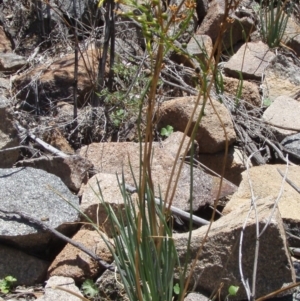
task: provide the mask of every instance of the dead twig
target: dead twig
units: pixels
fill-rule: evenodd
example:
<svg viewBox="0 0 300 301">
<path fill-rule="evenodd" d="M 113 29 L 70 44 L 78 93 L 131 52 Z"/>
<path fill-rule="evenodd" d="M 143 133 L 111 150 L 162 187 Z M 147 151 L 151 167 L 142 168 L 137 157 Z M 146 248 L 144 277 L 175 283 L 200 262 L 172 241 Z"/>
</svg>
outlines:
<svg viewBox="0 0 300 301">
<path fill-rule="evenodd" d="M 52 146 L 48 144 L 39 138 L 35 136 L 36 135 L 30 133 L 17 122 L 15 124 L 19 132 L 23 132 L 24 134 L 26 131 L 26 135 L 29 137 L 41 146 L 46 150 L 54 154 L 55 155 L 63 158 L 68 157 L 68 155 Z"/>
<path fill-rule="evenodd" d="M 258 216 L 256 206 L 256 200 L 259 199 L 255 196 L 250 175 L 249 170 L 249 164 L 251 156 L 247 159 L 247 174 L 251 195 L 251 205 L 241 231 L 239 251 L 239 266 L 241 277 L 242 282 L 247 294 L 248 300 L 254 300 L 256 292 L 256 283 L 258 259 L 259 253 L 260 239 L 265 232 L 269 225 L 276 208 L 281 197 L 283 193 L 284 184 L 286 180 L 289 165 L 288 156 L 285 160 L 287 165 L 286 169 L 278 195 L 274 203 L 272 210 L 266 223 L 265 224 L 263 229 L 259 232 L 259 227 Z M 243 273 L 242 266 L 242 250 L 243 236 L 246 226 L 248 220 L 250 216 L 250 212 L 254 209 L 255 213 L 256 225 L 256 243 L 255 248 L 252 279 L 252 290 L 249 285 L 248 279 L 245 280 Z M 258 150 L 261 151 L 262 149 Z"/>
<path fill-rule="evenodd" d="M 88 249 L 82 244 L 73 240 L 51 227 L 47 225 L 43 222 L 39 220 L 17 210 L 11 211 L 0 209 L 0 213 L 1 212 L 7 216 L 5 217 L 12 218 L 17 218 L 16 215 L 26 220 L 30 223 L 37 225 L 41 228 L 45 230 L 47 230 L 53 234 L 57 237 L 70 244 L 79 249 L 88 255 L 101 265 L 102 267 L 111 271 L 115 271 L 115 267 L 112 265 L 110 265 L 103 260 L 95 254 L 95 253 Z"/>
<path fill-rule="evenodd" d="M 191 216 L 191 214 L 180 209 L 174 206 L 169 206 L 167 203 L 166 207 L 169 208 L 172 213 L 173 214 L 181 217 L 181 218 L 189 221 L 190 219 L 191 218 L 193 222 L 194 223 L 200 226 L 209 224 L 209 221 L 206 220 L 201 218 L 194 215 Z M 132 193 L 137 192 L 137 189 L 131 185 L 125 184 L 125 188 L 128 192 Z M 161 200 L 158 198 L 154 198 L 155 203 L 158 205 L 162 204 L 161 203 Z M 163 200 L 162 203 L 165 207 Z"/>
<path fill-rule="evenodd" d="M 285 179 L 287 183 L 291 186 L 299 193 L 300 193 L 300 188 L 293 183 L 289 178 L 287 178 Z M 277 167 L 277 170 L 282 177 L 284 177 L 284 175 L 281 170 L 280 171 Z"/>
</svg>

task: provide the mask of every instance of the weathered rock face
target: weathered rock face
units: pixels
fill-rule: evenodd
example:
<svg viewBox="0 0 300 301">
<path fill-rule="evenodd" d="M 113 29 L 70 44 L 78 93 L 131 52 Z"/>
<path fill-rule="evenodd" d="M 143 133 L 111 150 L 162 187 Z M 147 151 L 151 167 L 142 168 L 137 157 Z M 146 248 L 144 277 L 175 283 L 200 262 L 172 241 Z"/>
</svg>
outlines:
<svg viewBox="0 0 300 301">
<path fill-rule="evenodd" d="M 118 217 L 120 211 L 124 206 L 124 202 L 123 197 L 121 193 L 116 174 L 98 173 L 89 180 L 87 184 L 82 187 L 82 197 L 80 207 L 81 211 L 86 215 L 100 228 L 110 237 L 113 235 L 113 226 L 108 218 L 107 212 L 102 202 L 103 200 L 106 205 L 110 205 Z M 82 219 L 83 222 L 87 222 L 83 216 Z M 101 191 L 102 192 L 98 191 L 100 186 Z M 119 174 L 120 178 L 122 176 Z M 118 179 L 121 181 L 121 178 Z"/>
<path fill-rule="evenodd" d="M 252 79 L 261 80 L 262 75 L 265 69 L 271 61 L 275 56 L 275 54 L 269 50 L 268 46 L 262 42 L 255 43 L 251 42 L 250 43 L 244 44 L 230 59 L 224 66 L 225 73 L 231 76 L 239 79 L 239 72 L 242 72 L 243 79 Z"/>
<path fill-rule="evenodd" d="M 212 54 L 213 47 L 211 38 L 207 35 L 194 34 L 188 43 L 186 49 L 187 53 L 194 59 L 190 59 L 185 53 L 185 51 L 181 53 L 174 51 L 171 54 L 169 58 L 178 64 L 181 64 L 187 67 L 195 69 L 200 67 L 199 61 L 204 65 L 208 63 L 208 61 Z M 180 44 L 178 44 L 178 48 L 182 48 Z M 212 58 L 211 65 L 215 61 Z M 190 77 L 187 82 L 191 81 Z"/>
<path fill-rule="evenodd" d="M 175 158 L 179 149 L 182 140 L 184 136 L 185 135 L 181 132 L 174 132 L 162 142 L 162 146 L 165 152 L 171 156 Z M 188 157 L 194 154 L 194 158 L 198 159 L 197 158 L 197 155 L 199 151 L 199 147 L 197 142 L 195 140 L 194 143 L 194 150 L 192 150 L 191 144 L 188 150 L 187 155 Z M 179 154 L 181 159 L 182 158 L 183 158 L 185 150 L 186 150 L 190 139 L 188 138 L 190 137 L 186 136 L 183 143 L 181 150 Z"/>
<path fill-rule="evenodd" d="M 117 300 L 122 301 L 127 301 L 128 297 L 126 293 L 123 285 L 120 285 L 121 283 L 120 275 L 117 273 L 111 272 L 113 271 L 106 270 L 96 282 L 97 285 L 100 290 L 100 295 L 108 301 L 113 301 Z"/>
<path fill-rule="evenodd" d="M 67 244 L 65 247 L 52 263 L 48 270 L 48 276 L 58 276 L 71 277 L 77 283 L 82 283 L 86 279 L 93 279 L 105 269 L 101 266 L 85 253 L 71 245 Z M 106 244 L 97 231 L 93 231 L 82 229 L 74 235 L 72 239 L 75 241 L 80 241 L 87 249 L 91 250 L 99 257 L 105 262 L 110 263 L 113 261 L 113 257 L 108 248 Z"/>
<path fill-rule="evenodd" d="M 11 52 L 7 52 L 9 53 L 0 53 L 0 71 L 2 71 L 6 73 L 12 73 L 18 70 L 28 63 L 27 62 L 25 58 L 21 56 Z"/>
<path fill-rule="evenodd" d="M 71 234 L 77 227 L 75 223 L 78 219 L 78 212 L 61 197 L 66 198 L 73 206 L 78 207 L 79 203 L 78 198 L 71 193 L 59 178 L 42 170 L 28 167 L 26 168 L 0 169 L 0 184 L 1 188 L 0 193 L 0 210 L 11 211 L 17 210 L 22 213 L 26 214 L 67 235 Z M 16 214 L 12 215 L 15 217 L 8 218 L 4 213 L 0 212 L 0 240 L 8 244 L 13 245 L 24 250 L 29 250 L 33 254 L 38 254 L 44 257 L 46 251 L 54 247 L 58 239 L 48 232 L 44 231 L 37 226 L 23 219 L 17 218 Z"/>
<path fill-rule="evenodd" d="M 278 173 L 277 168 L 281 170 L 284 174 L 286 166 L 284 165 L 264 165 L 251 168 L 249 172 L 254 192 L 254 195 L 260 198 L 272 197 L 274 202 L 278 196 L 282 182 L 282 176 Z M 296 221 L 299 223 L 300 201 L 300 194 L 285 182 L 283 193 L 278 204 L 279 210 L 282 218 L 285 223 L 293 225 Z M 251 196 L 247 174 L 246 170 L 242 175 L 243 179 L 238 189 L 226 206 L 223 212 L 225 214 L 235 211 L 238 207 L 244 204 L 248 204 Z M 288 178 L 292 181 L 299 187 L 300 183 L 299 174 L 300 170 L 300 166 L 290 166 L 288 172 Z"/>
<path fill-rule="evenodd" d="M 126 183 L 134 187 L 134 182 L 131 175 L 130 164 L 137 181 L 139 173 L 140 159 L 139 153 L 140 148 L 138 143 L 93 143 L 87 147 L 83 147 L 80 152 L 80 156 L 85 156 L 94 164 L 95 168 L 102 171 L 102 173 L 111 173 L 115 178 L 117 172 L 120 179 L 123 170 Z M 193 205 L 192 203 L 193 210 L 197 210 L 201 207 L 213 203 L 217 195 L 219 184 L 219 178 L 210 176 L 200 169 L 194 168 Z M 164 152 L 164 150 L 156 146 L 153 150 L 153 157 L 151 161 L 152 171 L 152 177 L 155 189 L 154 195 L 159 198 L 159 188 L 164 199 L 174 162 L 174 158 Z M 184 165 L 182 169 L 174 198 L 171 204 L 183 210 L 189 211 L 190 207 L 189 201 L 190 195 L 189 186 L 190 188 L 190 169 L 189 165 Z M 112 199 L 115 203 L 123 201 L 121 195 L 117 192 L 119 189 L 117 181 L 112 178 L 110 180 L 115 182 L 114 186 L 105 184 L 105 174 L 97 178 L 101 188 L 101 180 L 104 184 L 104 190 L 108 191 L 107 199 Z M 232 193 L 236 190 L 235 186 L 227 182 L 223 182 L 221 193 L 221 197 Z M 93 200 L 94 211 L 98 205 L 99 201 L 93 190 L 85 197 L 83 194 L 82 207 L 86 201 Z M 95 192 L 99 191 L 98 187 L 94 181 Z M 179 163 L 176 163 L 175 175 L 179 167 Z M 174 186 L 175 179 L 173 179 L 170 187 Z M 112 190 L 112 193 L 108 190 Z"/>
<path fill-rule="evenodd" d="M 15 91 L 20 92 L 19 97 L 26 100 L 29 105 L 34 106 L 35 102 L 35 92 L 31 88 L 26 86 L 31 82 L 36 82 L 38 85 L 39 100 L 41 104 L 41 112 L 47 111 L 51 105 L 52 100 L 52 106 L 62 99 L 66 99 L 73 96 L 74 72 L 74 54 L 70 54 L 56 61 L 50 66 L 40 66 L 26 74 L 17 77 L 14 82 Z M 92 78 L 96 78 L 95 71 L 95 67 L 98 61 L 98 55 L 96 50 L 89 50 L 82 55 L 79 59 L 78 68 L 78 103 L 84 103 L 86 95 L 92 88 Z"/>
<path fill-rule="evenodd" d="M 264 92 L 265 97 L 269 98 L 273 102 L 277 97 L 282 96 L 286 96 L 294 98 L 299 100 L 300 86 L 300 63 L 299 59 L 291 55 L 284 55 L 278 54 L 270 63 L 267 67 L 265 71 L 263 85 L 262 85 Z"/>
<path fill-rule="evenodd" d="M 9 275 L 11 275 L 17 279 L 17 285 L 33 285 L 43 282 L 45 279 L 49 263 L 35 257 L 29 255 L 19 250 L 0 244 L 0 279 L 2 279 Z"/>
<path fill-rule="evenodd" d="M 239 269 L 239 244 L 241 231 L 249 210 L 249 203 L 244 203 L 233 212 L 225 216 L 213 223 L 210 230 L 202 252 L 197 260 L 193 274 L 191 286 L 194 291 L 203 291 L 211 293 L 223 282 L 224 286 L 221 292 L 221 298 L 225 298 L 228 293 L 228 286 L 235 285 L 240 287 L 236 297 L 230 297 L 239 300 L 247 299 L 246 293 L 241 283 L 241 277 Z M 295 282 L 295 275 L 286 243 L 286 239 L 282 221 L 278 210 L 276 209 L 266 230 L 260 238 L 256 287 L 256 296 L 260 297 L 281 288 L 286 284 Z M 253 209 L 244 231 L 242 251 L 242 265 L 244 278 L 249 280 L 250 287 L 252 288 L 251 280 L 252 278 L 255 244 L 256 220 Z M 262 230 L 270 216 L 273 206 L 273 202 L 271 197 L 259 199 L 256 203 L 258 215 L 259 230 Z M 205 226 L 193 231 L 190 249 L 191 256 L 189 262 L 188 269 L 189 271 L 208 229 L 207 226 Z M 176 234 L 172 237 L 176 240 L 176 247 L 183 263 L 187 252 L 188 234 Z M 288 291 L 283 294 L 289 294 Z"/>
<path fill-rule="evenodd" d="M 42 140 L 61 151 L 65 153 L 65 154 L 72 155 L 75 153 L 71 146 L 70 145 L 67 140 L 63 135 L 61 131 L 57 128 L 52 128 L 52 129 L 43 133 L 43 137 Z"/>
<path fill-rule="evenodd" d="M 225 149 L 225 138 L 224 131 L 218 118 L 210 102 L 208 101 L 205 107 L 204 114 L 196 134 L 195 139 L 198 143 L 200 153 L 215 153 Z M 190 96 L 192 97 L 183 97 L 164 102 L 161 106 L 158 118 L 158 127 L 161 128 L 169 125 L 173 126 L 175 131 L 179 131 L 184 132 L 185 129 L 192 114 L 196 101 L 196 97 Z M 225 127 L 227 133 L 228 143 L 230 145 L 235 142 L 236 137 L 232 122 L 229 114 L 226 108 L 217 101 L 213 100 L 213 104 L 221 119 Z M 198 117 L 201 112 L 202 102 L 204 100 L 200 100 L 200 103 L 193 118 L 192 124 L 188 133 L 189 137 L 192 133 L 192 129 L 196 122 Z"/>
<path fill-rule="evenodd" d="M 266 110 L 263 115 L 263 119 L 275 125 L 283 127 L 291 128 L 300 129 L 300 121 L 299 117 L 300 109 L 300 102 L 294 99 L 287 96 L 278 96 L 274 101 Z M 275 135 L 279 141 L 281 141 L 288 136 L 296 133 L 296 131 L 288 130 L 276 127 L 272 127 Z"/>
<path fill-rule="evenodd" d="M 3 150 L 9 148 L 15 147 L 19 145 L 19 140 L 16 129 L 14 128 L 12 115 L 9 109 L 9 103 L 7 99 L 0 94 L 0 150 Z M 19 149 L 14 149 L 16 150 L 12 150 L 0 153 L 0 168 L 7 168 L 11 167 L 17 161 L 19 154 Z"/>
<path fill-rule="evenodd" d="M 55 175 L 60 178 L 69 189 L 75 192 L 79 192 L 82 183 L 87 182 L 88 172 L 94 165 L 86 159 L 76 155 L 73 156 L 69 156 L 64 158 L 60 157 L 41 157 L 36 159 L 32 159 L 20 161 L 16 164 L 19 167 L 23 166 L 36 168 L 41 169 L 47 172 Z"/>
<path fill-rule="evenodd" d="M 230 17 L 232 18 L 232 22 L 227 29 L 222 38 L 222 41 L 224 48 L 228 48 L 234 45 L 239 41 L 244 40 L 245 36 L 249 35 L 251 31 L 255 30 L 255 25 L 252 19 L 245 15 L 238 16 L 231 12 Z M 220 0 L 215 0 L 211 2 L 211 3 L 207 13 L 196 34 L 201 34 L 210 36 L 214 44 L 218 37 L 220 30 L 220 25 L 224 18 L 225 8 L 225 2 Z"/>
<path fill-rule="evenodd" d="M 245 171 L 246 167 L 245 163 L 245 159 L 241 153 L 237 148 L 230 148 L 226 159 L 225 172 L 224 177 L 228 180 L 234 184 L 238 186 L 242 179 L 242 172 Z M 199 161 L 215 172 L 221 175 L 224 162 L 224 158 L 225 154 L 224 152 L 220 152 L 215 154 L 199 154 Z"/>
<path fill-rule="evenodd" d="M 260 107 L 261 103 L 261 98 L 258 87 L 257 85 L 251 82 L 243 80 L 242 86 L 241 99 L 245 101 L 245 106 L 247 109 L 251 109 L 254 107 Z M 230 95 L 237 95 L 237 92 L 239 88 L 239 80 L 234 78 L 226 77 L 224 75 L 223 79 L 224 87 L 224 91 Z"/>
</svg>

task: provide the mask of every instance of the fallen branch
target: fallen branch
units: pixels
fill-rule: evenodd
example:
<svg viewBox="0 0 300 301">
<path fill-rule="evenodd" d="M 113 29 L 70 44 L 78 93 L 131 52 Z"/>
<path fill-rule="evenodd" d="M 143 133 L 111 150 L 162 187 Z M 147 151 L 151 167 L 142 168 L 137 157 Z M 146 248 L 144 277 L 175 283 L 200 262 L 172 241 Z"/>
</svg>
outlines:
<svg viewBox="0 0 300 301">
<path fill-rule="evenodd" d="M 10 151 L 20 149 L 27 149 L 33 151 L 37 151 L 36 149 L 31 147 L 20 145 L 21 146 L 12 147 L 4 149 L 1 149 L 0 152 L 1 153 L 8 151 Z"/>
<path fill-rule="evenodd" d="M 53 234 L 57 237 L 70 244 L 79 249 L 88 255 L 101 265 L 104 268 L 114 272 L 115 270 L 115 266 L 107 264 L 107 263 L 95 254 L 95 253 L 88 249 L 82 244 L 73 240 L 51 227 L 47 225 L 41 221 L 17 210 L 11 211 L 0 209 L 0 213 L 1 212 L 6 215 L 7 218 L 18 218 L 14 215 L 18 215 L 19 217 L 24 219 L 31 223 L 38 225 L 41 229 L 47 230 Z"/>
<path fill-rule="evenodd" d="M 263 165 L 267 163 L 266 162 L 264 158 L 263 158 L 256 145 L 251 138 L 244 128 L 240 125 L 236 123 L 234 123 L 238 137 L 240 138 L 243 143 L 248 154 L 252 154 L 251 157 L 255 163 L 255 164 L 259 165 Z"/>
<path fill-rule="evenodd" d="M 208 225 L 209 223 L 210 222 L 206 220 L 191 214 L 180 209 L 171 205 L 170 208 L 171 213 L 180 217 L 183 219 L 187 220 L 191 220 L 189 219 L 192 218 L 192 221 L 197 225 Z M 131 185 L 125 184 L 125 189 L 130 193 L 138 192 L 137 191 L 137 189 Z M 154 198 L 155 203 L 159 205 L 161 204 L 161 200 L 157 198 Z M 163 201 L 162 202 L 163 204 Z"/>
<path fill-rule="evenodd" d="M 264 137 L 266 143 L 274 149 L 278 155 L 280 159 L 286 163 L 287 165 L 287 161 L 291 166 L 295 166 L 295 164 L 288 161 L 284 156 L 280 149 L 272 142 L 269 139 L 265 138 Z M 260 135 L 258 135 L 259 137 L 263 139 L 263 137 Z"/>
<path fill-rule="evenodd" d="M 291 186 L 299 193 L 300 193 L 300 188 L 293 183 L 290 179 L 286 178 L 286 182 Z M 282 177 L 284 177 L 284 175 L 281 170 L 280 171 L 277 167 L 277 170 Z"/>
<path fill-rule="evenodd" d="M 68 155 L 52 146 L 48 144 L 39 138 L 35 136 L 36 135 L 30 133 L 17 122 L 15 124 L 19 132 L 26 133 L 27 136 L 29 137 L 41 146 L 46 150 L 54 154 L 55 155 L 63 158 L 68 157 Z"/>
</svg>

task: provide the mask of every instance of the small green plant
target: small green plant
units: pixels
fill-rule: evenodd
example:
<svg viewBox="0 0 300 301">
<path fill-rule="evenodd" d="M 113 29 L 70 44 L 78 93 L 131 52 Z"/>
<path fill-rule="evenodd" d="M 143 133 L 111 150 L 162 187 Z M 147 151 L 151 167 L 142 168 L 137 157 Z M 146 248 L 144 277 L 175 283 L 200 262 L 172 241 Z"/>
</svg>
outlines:
<svg viewBox="0 0 300 301">
<path fill-rule="evenodd" d="M 111 114 L 111 118 L 115 126 L 119 127 L 121 124 L 126 114 L 126 111 L 123 109 L 119 109 L 117 110 Z"/>
<path fill-rule="evenodd" d="M 227 301 L 230 296 L 236 296 L 237 292 L 238 292 L 239 288 L 238 286 L 231 285 L 228 289 L 228 294 L 225 299 Z"/>
<path fill-rule="evenodd" d="M 270 98 L 264 98 L 263 101 L 263 106 L 265 107 L 269 107 L 270 106 L 272 102 Z"/>
<path fill-rule="evenodd" d="M 168 137 L 173 133 L 174 128 L 172 126 L 168 125 L 166 127 L 161 129 L 161 136 Z"/>
<path fill-rule="evenodd" d="M 262 0 L 261 0 L 259 13 L 261 25 L 261 32 L 263 40 L 267 43 L 270 48 L 274 48 L 279 46 L 283 38 L 289 17 L 292 9 L 291 6 L 285 10 L 284 8 L 287 7 L 288 1 L 281 2 L 283 1 L 272 0 L 268 1 L 268 7 L 263 7 L 263 3 L 266 3 Z"/>
<path fill-rule="evenodd" d="M 179 295 L 180 293 L 180 287 L 178 283 L 176 283 L 173 288 L 173 290 L 175 295 Z"/>
<path fill-rule="evenodd" d="M 7 276 L 3 279 L 0 279 L 0 292 L 6 294 L 10 292 L 13 286 L 14 282 L 18 281 L 17 280 L 17 279 L 11 276 Z"/>
<path fill-rule="evenodd" d="M 99 293 L 99 289 L 98 288 L 92 280 L 88 279 L 84 281 L 81 287 L 85 296 L 89 297 L 87 298 L 92 298 L 96 297 Z"/>
</svg>

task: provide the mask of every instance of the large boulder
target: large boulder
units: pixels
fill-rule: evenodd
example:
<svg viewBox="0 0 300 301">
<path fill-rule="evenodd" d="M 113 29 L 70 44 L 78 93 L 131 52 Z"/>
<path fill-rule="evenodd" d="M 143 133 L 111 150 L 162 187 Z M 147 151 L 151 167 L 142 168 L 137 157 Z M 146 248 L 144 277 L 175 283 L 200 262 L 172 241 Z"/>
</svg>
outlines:
<svg viewBox="0 0 300 301">
<path fill-rule="evenodd" d="M 188 264 L 188 272 L 192 271 L 190 287 L 193 287 L 193 291 L 206 292 L 210 294 L 223 283 L 223 288 L 220 292 L 221 299 L 225 299 L 228 293 L 228 288 L 232 285 L 239 286 L 239 290 L 236 297 L 230 297 L 231 300 L 243 300 L 248 298 L 241 282 L 241 274 L 239 268 L 239 254 L 243 255 L 241 260 L 244 279 L 249 279 L 250 288 L 252 288 L 251 280 L 252 278 L 256 239 L 256 218 L 253 209 L 249 217 L 250 200 L 243 204 L 230 213 L 212 224 L 210 231 L 207 225 L 193 231 L 190 246 L 189 244 L 190 257 Z M 272 197 L 259 199 L 256 203 L 256 208 L 258 216 L 258 224 L 260 231 L 265 227 L 272 213 L 272 217 L 265 231 L 259 240 L 258 261 L 256 283 L 256 297 L 260 297 L 277 290 L 295 281 L 295 274 L 287 246 L 283 224 L 278 210 L 273 211 L 273 202 Z M 189 233 L 182 234 L 174 234 L 173 238 L 176 242 L 176 246 L 181 262 L 184 262 L 187 252 Z M 239 245 L 242 228 L 246 220 L 248 221 L 243 232 L 242 249 L 241 253 L 239 251 Z M 208 231 L 208 235 L 202 249 L 202 243 Z M 201 248 L 200 257 L 195 257 Z M 283 295 L 290 294 L 290 292 L 284 292 Z"/>
<path fill-rule="evenodd" d="M 0 71 L 7 73 L 11 73 L 15 72 L 23 67 L 27 64 L 27 62 L 25 58 L 21 56 L 11 52 L 7 53 L 1 53 L 0 51 Z"/>
<path fill-rule="evenodd" d="M 55 175 L 60 178 L 69 189 L 77 193 L 79 191 L 82 184 L 87 182 L 89 170 L 93 168 L 93 164 L 86 159 L 76 155 L 73 156 L 61 157 L 52 157 L 48 156 L 46 157 L 42 157 L 20 161 L 17 163 L 17 167 L 25 166 L 28 167 L 38 168 Z"/>
<path fill-rule="evenodd" d="M 199 149 L 200 153 L 215 153 L 224 150 L 225 148 L 226 139 L 222 125 L 223 124 L 226 130 L 228 142 L 229 146 L 235 142 L 236 136 L 231 118 L 225 106 L 219 102 L 212 99 L 212 105 L 209 100 L 206 103 L 203 116 L 198 128 L 195 138 L 199 145 Z M 160 129 L 169 125 L 173 126 L 174 130 L 184 132 L 190 118 L 194 109 L 197 97 L 191 96 L 189 97 L 182 97 L 167 101 L 162 104 L 158 115 L 158 126 Z M 191 126 L 187 134 L 190 136 L 193 128 L 202 109 L 203 99 L 201 99 L 193 118 Z M 219 115 L 222 122 L 222 124 L 219 119 Z"/>
<path fill-rule="evenodd" d="M 88 184 L 82 186 L 82 196 L 81 201 L 80 208 L 84 215 L 88 216 L 89 219 L 110 237 L 113 235 L 113 229 L 114 225 L 112 225 L 108 217 L 103 201 L 107 205 L 111 206 L 117 216 L 121 210 L 124 206 L 124 202 L 118 182 L 117 175 L 113 173 L 109 174 L 105 173 L 98 173 L 91 178 L 87 183 Z M 83 222 L 88 222 L 83 215 L 81 218 Z M 122 176 L 119 174 L 120 178 Z M 121 181 L 121 178 L 118 179 Z"/>
<path fill-rule="evenodd" d="M 69 244 L 68 243 L 65 247 L 55 259 L 50 266 L 48 270 L 48 276 L 58 276 L 71 277 L 77 283 L 83 283 L 84 280 L 89 279 L 93 279 L 97 276 L 105 269 L 98 263 L 85 253 L 77 248 Z M 73 236 L 72 240 L 79 242 L 84 245 L 87 249 L 92 250 L 96 255 L 109 264 L 113 261 L 113 256 L 100 234 L 96 231 L 93 231 L 85 229 L 82 229 Z M 105 235 L 104 233 L 101 235 Z"/>
<path fill-rule="evenodd" d="M 252 42 L 244 44 L 229 60 L 224 66 L 224 70 L 228 75 L 240 79 L 240 71 L 244 79 L 250 79 L 261 80 L 262 76 L 264 73 L 265 69 L 269 64 L 274 57 L 275 59 L 275 54 L 269 50 L 269 47 L 261 41 L 256 43 Z"/>
<path fill-rule="evenodd" d="M 186 47 L 186 51 L 179 52 L 174 51 L 169 57 L 178 64 L 181 64 L 188 67 L 195 69 L 207 64 L 209 59 L 212 54 L 213 46 L 211 38 L 207 35 L 193 34 L 192 38 L 191 38 Z M 189 57 L 184 53 L 186 52 L 191 56 Z M 214 62 L 214 58 L 210 63 L 213 64 Z M 178 47 L 181 47 L 179 43 Z M 192 57 L 192 59 L 189 58 Z"/>
<path fill-rule="evenodd" d="M 6 149 L 16 147 L 19 145 L 19 140 L 17 131 L 14 126 L 13 121 L 13 117 L 12 113 L 10 109 L 9 102 L 6 98 L 0 95 L 0 149 L 4 152 L 0 152 L 0 168 L 8 168 L 12 167 L 17 160 L 19 155 L 19 149 L 13 149 L 8 151 L 4 151 Z"/>
<path fill-rule="evenodd" d="M 229 16 L 232 22 L 229 23 L 227 29 L 222 38 L 222 42 L 225 49 L 233 46 L 238 42 L 245 39 L 255 28 L 254 22 L 249 16 L 245 15 L 240 11 L 238 16 L 238 9 L 234 13 L 231 9 Z M 216 42 L 219 35 L 221 22 L 223 22 L 225 13 L 225 1 L 219 0 L 213 0 L 210 4 L 208 11 L 204 18 L 202 23 L 197 31 L 197 34 L 207 35 L 211 37 L 213 44 Z"/>
<path fill-rule="evenodd" d="M 239 186 L 242 179 L 242 172 L 246 170 L 245 158 L 243 154 L 239 149 L 235 147 L 231 147 L 228 152 L 226 159 L 225 170 L 224 177 L 235 185 Z M 221 176 L 223 168 L 225 156 L 225 152 L 219 152 L 215 154 L 199 154 L 199 161 L 206 166 Z"/>
<path fill-rule="evenodd" d="M 122 181 L 122 172 L 124 173 L 124 177 L 127 184 L 134 186 L 134 181 L 132 175 L 132 171 L 138 182 L 140 167 L 140 145 L 137 143 L 94 143 L 86 147 L 83 147 L 80 151 L 80 155 L 86 157 L 93 163 L 96 170 L 101 171 L 101 174 L 96 175 L 94 179 L 92 178 L 88 184 L 82 198 L 82 207 L 85 204 L 93 205 L 95 211 L 99 203 L 99 193 L 98 182 L 103 194 L 107 193 L 104 197 L 105 202 L 110 200 L 115 204 L 122 204 L 123 200 L 122 196 L 119 191 L 119 187 L 116 178 L 116 172 L 119 176 L 120 181 Z M 194 211 L 209 204 L 213 204 L 213 201 L 216 199 L 220 182 L 219 178 L 211 176 L 199 168 L 194 168 L 193 204 L 192 205 Z M 164 199 L 174 163 L 174 158 L 157 145 L 153 149 L 153 155 L 151 162 L 152 177 L 155 189 L 154 193 L 156 197 L 160 196 L 159 190 Z M 184 164 L 180 175 L 179 180 L 172 204 L 182 210 L 189 211 L 190 207 L 189 198 L 190 200 L 190 166 Z M 236 190 L 236 186 L 227 182 L 223 182 L 220 197 L 231 194 Z M 175 162 L 175 175 L 178 171 L 180 162 Z M 171 187 L 174 186 L 175 181 L 174 176 L 171 182 Z M 105 173 L 110 173 L 113 177 L 106 176 Z"/>
<path fill-rule="evenodd" d="M 261 103 L 261 97 L 258 86 L 254 83 L 249 81 L 243 80 L 242 84 L 241 97 L 240 95 L 241 101 L 241 103 L 244 104 L 247 109 L 252 109 L 255 107 L 260 107 Z M 224 92 L 229 94 L 231 97 L 237 95 L 239 90 L 239 87 L 241 83 L 239 79 L 223 76 Z M 239 102 L 239 100 L 236 101 Z"/>
<path fill-rule="evenodd" d="M 176 156 L 182 141 L 183 139 L 183 143 L 181 149 L 179 153 L 179 157 L 182 158 L 184 155 L 184 153 L 188 147 L 190 138 L 187 136 L 184 137 L 184 133 L 178 131 L 170 134 L 162 143 L 162 147 L 166 153 L 175 158 Z M 199 151 L 199 147 L 197 142 L 195 140 L 194 142 L 194 150 L 192 150 L 191 143 L 188 149 L 187 156 L 187 160 L 189 160 L 189 156 L 193 155 L 197 160 L 197 155 Z"/>
<path fill-rule="evenodd" d="M 299 117 L 300 109 L 300 102 L 290 97 L 286 96 L 278 96 L 274 101 L 266 110 L 263 115 L 264 120 L 271 123 L 275 125 L 272 129 L 275 135 L 280 142 L 286 137 L 293 134 L 296 134 L 296 131 L 280 128 L 281 127 L 300 129 L 300 121 Z"/>
<path fill-rule="evenodd" d="M 59 178 L 42 170 L 28 167 L 26 168 L 0 169 L 0 188 L 0 241 L 14 246 L 45 258 L 57 247 L 57 242 L 61 243 L 53 234 L 40 228 L 33 223 L 23 218 L 18 217 L 18 214 L 5 214 L 2 210 L 12 212 L 17 211 L 27 215 L 66 235 L 71 235 L 77 229 L 78 212 L 74 207 L 78 208 L 79 202 L 78 198 L 72 194 Z"/>
<path fill-rule="evenodd" d="M 284 174 L 286 166 L 284 165 L 264 165 L 262 166 L 253 167 L 249 170 L 249 174 L 254 192 L 254 195 L 260 198 L 272 197 L 273 201 L 275 201 L 279 194 L 283 179 L 277 169 L 281 170 Z M 300 218 L 299 214 L 300 210 L 300 194 L 288 184 L 284 183 L 282 195 L 278 203 L 278 207 L 282 218 L 286 226 L 296 235 L 300 236 L 299 228 Z M 234 211 L 244 204 L 248 204 L 251 197 L 251 191 L 249 186 L 249 182 L 247 174 L 247 170 L 241 174 L 243 179 L 239 186 L 238 190 L 227 204 L 223 211 L 223 214 L 227 214 Z M 300 188 L 300 181 L 299 176 L 300 170 L 300 166 L 289 166 L 288 173 L 288 178 L 296 185 Z"/>
<path fill-rule="evenodd" d="M 265 70 L 263 83 L 262 86 L 265 98 L 272 102 L 279 96 L 285 96 L 297 99 L 298 101 L 300 98 L 300 60 L 294 56 L 290 54 L 277 54 L 275 58 L 271 61 Z"/>
<path fill-rule="evenodd" d="M 64 57 L 56 60 L 50 65 L 41 65 L 28 72 L 16 77 L 14 83 L 15 92 L 17 92 L 19 98 L 23 100 L 20 108 L 28 110 L 35 110 L 35 105 L 36 93 L 38 93 L 40 106 L 38 109 L 41 113 L 45 113 L 61 100 L 64 100 L 73 97 L 74 81 L 74 54 L 69 54 Z M 88 50 L 79 58 L 78 67 L 78 102 L 82 104 L 86 101 L 86 96 L 93 88 L 92 79 L 96 79 L 95 68 L 99 61 L 99 55 L 96 50 Z M 38 91 L 32 88 L 29 83 L 37 82 Z"/>
<path fill-rule="evenodd" d="M 0 279 L 2 279 L 9 275 L 10 275 L 17 279 L 16 285 L 25 285 L 29 286 L 34 285 L 38 283 L 42 283 L 46 278 L 47 270 L 50 263 L 25 253 L 19 250 L 0 244 Z"/>
</svg>

